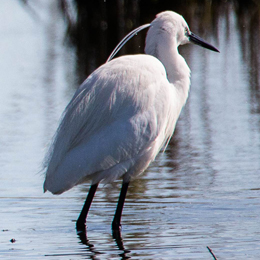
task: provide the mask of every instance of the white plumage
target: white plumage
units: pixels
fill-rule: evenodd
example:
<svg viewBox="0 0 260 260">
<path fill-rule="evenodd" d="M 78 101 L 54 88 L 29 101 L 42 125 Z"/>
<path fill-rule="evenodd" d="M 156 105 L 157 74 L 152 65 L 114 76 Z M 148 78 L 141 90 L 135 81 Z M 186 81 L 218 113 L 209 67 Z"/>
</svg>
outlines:
<svg viewBox="0 0 260 260">
<path fill-rule="evenodd" d="M 103 65 L 93 72 L 79 88 L 66 108 L 52 145 L 46 158 L 46 178 L 44 184 L 44 191 L 48 190 L 55 194 L 59 194 L 89 179 L 93 184 L 97 184 L 101 181 L 110 182 L 123 176 L 123 182 L 128 183 L 132 177 L 142 173 L 156 157 L 160 150 L 165 148 L 174 130 L 176 122 L 188 96 L 190 81 L 190 70 L 182 56 L 178 52 L 178 46 L 189 42 L 194 35 L 190 31 L 188 26 L 182 16 L 169 11 L 158 14 L 156 18 L 151 24 L 146 39 L 145 55 L 132 55 L 119 57 Z M 212 46 L 207 44 L 197 37 L 197 43 L 213 50 Z"/>
<path fill-rule="evenodd" d="M 181 107 L 179 100 L 175 100 L 177 93 L 167 79 L 165 69 L 159 61 L 150 55 L 135 55 L 115 59 L 97 69 L 80 87 L 67 107 L 50 154 L 44 188 L 54 193 L 60 193 L 89 178 L 94 183 L 100 182 L 103 178 L 105 182 L 110 182 L 127 173 L 123 178 L 128 179 L 131 175 L 143 172 L 171 136 Z"/>
</svg>

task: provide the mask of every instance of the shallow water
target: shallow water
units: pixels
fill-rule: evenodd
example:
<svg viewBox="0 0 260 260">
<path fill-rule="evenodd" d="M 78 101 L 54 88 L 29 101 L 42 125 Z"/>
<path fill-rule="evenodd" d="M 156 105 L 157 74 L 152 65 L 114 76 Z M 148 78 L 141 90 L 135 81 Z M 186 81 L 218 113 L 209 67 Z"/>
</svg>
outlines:
<svg viewBox="0 0 260 260">
<path fill-rule="evenodd" d="M 260 163 L 260 121 L 258 71 L 259 58 L 257 37 L 252 39 L 252 31 L 259 36 L 259 32 L 252 29 L 259 23 L 259 19 L 253 23 L 232 5 L 223 6 L 217 18 L 213 34 L 201 35 L 221 50 L 220 55 L 195 46 L 185 46 L 181 50 L 192 71 L 192 85 L 189 99 L 179 121 L 174 137 L 165 153 L 160 155 L 147 171 L 130 185 L 122 218 L 122 240 L 113 238 L 110 230 L 120 188 L 120 181 L 98 189 L 88 217 L 87 239 L 76 234 L 75 223 L 89 188 L 88 184 L 79 186 L 59 196 L 54 196 L 49 193 L 43 194 L 42 189 L 43 176 L 39 173 L 46 149 L 57 126 L 59 118 L 82 76 L 77 50 L 66 43 L 67 25 L 55 1 L 29 1 L 29 5 L 24 5 L 18 1 L 2 0 L 0 4 L 0 14 L 3 21 L 0 25 L 0 84 L 1 88 L 0 103 L 0 166 L 0 197 L 1 201 L 0 218 L 0 256 L 4 259 L 206 259 L 214 259 L 206 247 L 211 248 L 218 259 L 258 259 L 260 254 L 260 227 L 259 223 L 260 207 L 260 187 L 259 183 Z M 188 17 L 191 28 L 195 33 L 201 29 L 198 24 L 191 25 L 192 18 Z M 93 60 L 89 69 L 93 69 L 97 61 Z M 255 8 L 252 16 L 260 10 Z"/>
</svg>

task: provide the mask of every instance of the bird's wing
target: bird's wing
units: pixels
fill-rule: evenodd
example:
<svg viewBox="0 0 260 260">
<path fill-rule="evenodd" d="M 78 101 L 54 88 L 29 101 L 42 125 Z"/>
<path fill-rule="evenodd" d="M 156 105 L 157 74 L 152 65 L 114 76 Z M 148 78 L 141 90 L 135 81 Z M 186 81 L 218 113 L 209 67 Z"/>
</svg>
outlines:
<svg viewBox="0 0 260 260">
<path fill-rule="evenodd" d="M 141 157 L 149 164 L 169 137 L 165 132 L 169 110 L 168 106 L 170 97 L 169 88 L 164 69 L 159 60 L 154 66 L 150 63 L 157 60 L 144 54 L 140 57 L 118 58 L 102 66 L 89 76 L 87 80 L 82 84 L 65 110 L 61 123 L 46 161 L 47 170 L 46 174 L 45 189 L 58 193 L 68 189 L 80 182 L 87 176 L 92 176 L 92 180 L 100 181 L 101 178 L 108 178 L 105 172 L 114 167 L 120 168 L 118 176 L 123 174 L 136 164 Z M 53 184 L 60 182 L 59 188 L 52 188 Z M 141 57 L 146 59 L 145 63 Z"/>
</svg>

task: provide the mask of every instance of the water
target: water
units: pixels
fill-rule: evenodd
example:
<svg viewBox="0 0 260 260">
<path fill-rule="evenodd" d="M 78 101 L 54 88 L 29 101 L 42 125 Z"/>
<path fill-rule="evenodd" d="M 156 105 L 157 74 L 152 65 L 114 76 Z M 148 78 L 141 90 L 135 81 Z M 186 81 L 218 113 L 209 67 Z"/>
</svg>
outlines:
<svg viewBox="0 0 260 260">
<path fill-rule="evenodd" d="M 1 21 L 0 30 L 0 84 L 1 88 L 0 103 L 0 156 L 0 195 L 1 201 L 0 220 L 0 256 L 5 259 L 213 259 L 206 246 L 210 247 L 218 259 L 258 259 L 260 254 L 259 193 L 260 154 L 259 63 L 258 45 L 259 33 L 257 29 L 259 22 L 259 8 L 250 5 L 240 6 L 224 3 L 209 8 L 193 1 L 191 8 L 203 13 L 204 7 L 212 15 L 214 23 L 207 22 L 205 28 L 198 21 L 200 17 L 204 22 L 205 16 L 186 16 L 192 30 L 201 35 L 220 49 L 220 55 L 194 46 L 180 48 L 192 71 L 192 85 L 189 99 L 178 123 L 175 135 L 165 153 L 160 155 L 147 171 L 130 185 L 122 218 L 122 240 L 113 238 L 111 231 L 111 223 L 116 205 L 121 183 L 117 182 L 98 189 L 88 217 L 87 239 L 76 234 L 75 223 L 88 190 L 88 184 L 79 186 L 59 196 L 42 193 L 42 183 L 44 178 L 40 173 L 41 163 L 62 111 L 73 94 L 79 82 L 100 63 L 104 62 L 110 51 L 111 43 L 100 53 L 93 49 L 94 44 L 85 47 L 91 55 L 82 66 L 81 52 L 77 45 L 68 44 L 67 23 L 55 1 L 28 1 L 29 5 L 24 5 L 22 1 L 2 0 L 0 4 Z M 102 22 L 104 34 L 97 33 L 101 45 L 111 37 L 104 29 L 106 22 Z M 145 17 L 151 17 L 160 10 L 154 12 L 152 7 Z M 137 46 L 142 45 L 142 38 L 135 40 Z M 119 39 L 126 28 L 118 31 Z M 75 14 L 71 1 L 71 14 Z M 205 34 L 204 29 L 214 32 Z M 141 16 L 140 20 L 150 21 Z M 182 12 L 181 6 L 175 9 Z M 188 11 L 183 9 L 184 17 Z M 174 9 L 169 5 L 166 9 Z"/>
</svg>

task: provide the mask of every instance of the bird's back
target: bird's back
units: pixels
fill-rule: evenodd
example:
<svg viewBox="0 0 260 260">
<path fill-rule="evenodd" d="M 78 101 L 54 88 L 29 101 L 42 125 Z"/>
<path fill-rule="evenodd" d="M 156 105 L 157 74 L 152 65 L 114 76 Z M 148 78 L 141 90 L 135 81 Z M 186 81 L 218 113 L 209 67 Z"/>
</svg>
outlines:
<svg viewBox="0 0 260 260">
<path fill-rule="evenodd" d="M 168 82 L 164 66 L 155 58 L 149 55 L 135 55 L 120 57 L 105 64 L 92 73 L 79 88 L 65 110 L 60 126 L 55 136 L 53 144 L 46 159 L 46 178 L 43 189 L 59 194 L 88 179 L 95 183 L 102 180 L 109 182 L 122 176 L 126 179 L 134 175 L 143 172 L 172 135 L 182 105 L 178 103 L 178 95 L 173 86 Z"/>
</svg>

